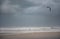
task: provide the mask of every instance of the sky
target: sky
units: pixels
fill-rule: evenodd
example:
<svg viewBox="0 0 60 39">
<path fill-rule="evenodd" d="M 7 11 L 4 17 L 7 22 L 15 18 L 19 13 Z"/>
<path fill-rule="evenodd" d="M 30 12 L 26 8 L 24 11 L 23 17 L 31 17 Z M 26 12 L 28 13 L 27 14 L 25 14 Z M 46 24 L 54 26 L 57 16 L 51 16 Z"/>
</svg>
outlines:
<svg viewBox="0 0 60 39">
<path fill-rule="evenodd" d="M 60 0 L 0 0 L 1 4 L 0 2 L 0 27 L 37 27 L 44 26 L 42 27 L 49 26 L 47 27 L 52 26 L 60 26 Z M 51 8 L 51 12 L 49 9 L 49 8 L 46 7 L 50 7 Z"/>
</svg>

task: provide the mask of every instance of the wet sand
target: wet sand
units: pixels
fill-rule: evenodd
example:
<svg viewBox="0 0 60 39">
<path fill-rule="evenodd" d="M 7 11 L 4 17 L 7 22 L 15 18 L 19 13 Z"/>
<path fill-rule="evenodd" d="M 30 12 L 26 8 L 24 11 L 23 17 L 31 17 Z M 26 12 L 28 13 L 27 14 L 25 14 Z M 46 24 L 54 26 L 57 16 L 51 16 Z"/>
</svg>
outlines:
<svg viewBox="0 0 60 39">
<path fill-rule="evenodd" d="M 4 33 L 1 34 L 0 32 L 0 39 L 60 39 L 60 32 L 35 32 L 31 33 L 21 33 L 9 34 L 4 34 L 6 33 L 2 34 Z"/>
</svg>

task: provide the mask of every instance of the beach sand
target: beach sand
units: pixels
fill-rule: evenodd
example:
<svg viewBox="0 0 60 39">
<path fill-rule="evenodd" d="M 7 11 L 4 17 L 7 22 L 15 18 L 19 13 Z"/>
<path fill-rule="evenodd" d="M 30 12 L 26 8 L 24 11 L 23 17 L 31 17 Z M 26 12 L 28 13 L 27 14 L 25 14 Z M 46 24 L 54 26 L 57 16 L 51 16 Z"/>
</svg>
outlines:
<svg viewBox="0 0 60 39">
<path fill-rule="evenodd" d="M 0 39 L 60 39 L 60 32 L 34 32 L 30 33 L 20 33 L 10 34 L 4 33 L 0 33 Z"/>
</svg>

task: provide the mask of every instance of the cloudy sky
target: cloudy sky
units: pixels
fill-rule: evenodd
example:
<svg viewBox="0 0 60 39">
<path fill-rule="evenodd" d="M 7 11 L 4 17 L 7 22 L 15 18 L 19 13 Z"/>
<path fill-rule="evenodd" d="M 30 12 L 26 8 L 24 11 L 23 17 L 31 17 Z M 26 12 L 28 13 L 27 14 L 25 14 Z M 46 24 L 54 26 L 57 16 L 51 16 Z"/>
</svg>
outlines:
<svg viewBox="0 0 60 39">
<path fill-rule="evenodd" d="M 0 0 L 1 4 L 0 2 L 0 27 L 20 27 L 33 26 L 38 26 L 36 27 L 41 26 L 60 26 L 60 0 Z M 50 8 L 52 10 L 50 11 Z M 50 7 L 48 8 L 46 7 Z"/>
</svg>

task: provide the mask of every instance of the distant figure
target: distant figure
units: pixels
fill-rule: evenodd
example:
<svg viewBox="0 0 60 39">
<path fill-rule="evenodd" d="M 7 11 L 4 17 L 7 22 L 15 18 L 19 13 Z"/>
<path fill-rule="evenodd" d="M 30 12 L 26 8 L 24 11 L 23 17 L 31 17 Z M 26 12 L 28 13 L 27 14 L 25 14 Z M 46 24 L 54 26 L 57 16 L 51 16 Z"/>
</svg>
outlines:
<svg viewBox="0 0 60 39">
<path fill-rule="evenodd" d="M 47 9 L 48 7 L 51 13 L 51 7 L 47 6 Z"/>
</svg>

